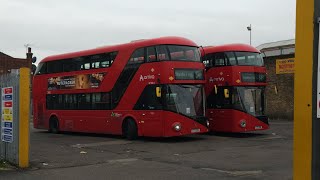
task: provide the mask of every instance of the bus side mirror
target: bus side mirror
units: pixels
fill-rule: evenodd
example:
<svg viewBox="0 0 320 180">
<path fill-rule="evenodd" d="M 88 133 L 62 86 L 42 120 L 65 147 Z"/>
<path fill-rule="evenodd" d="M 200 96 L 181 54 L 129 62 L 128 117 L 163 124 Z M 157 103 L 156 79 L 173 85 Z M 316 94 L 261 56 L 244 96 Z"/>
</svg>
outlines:
<svg viewBox="0 0 320 180">
<path fill-rule="evenodd" d="M 225 98 L 229 98 L 229 90 L 228 89 L 224 89 L 224 96 Z"/>
<path fill-rule="evenodd" d="M 218 94 L 218 89 L 216 85 L 214 85 L 214 90 L 215 94 Z"/>
<path fill-rule="evenodd" d="M 161 96 L 161 88 L 160 87 L 156 87 L 156 97 L 160 98 Z"/>
</svg>

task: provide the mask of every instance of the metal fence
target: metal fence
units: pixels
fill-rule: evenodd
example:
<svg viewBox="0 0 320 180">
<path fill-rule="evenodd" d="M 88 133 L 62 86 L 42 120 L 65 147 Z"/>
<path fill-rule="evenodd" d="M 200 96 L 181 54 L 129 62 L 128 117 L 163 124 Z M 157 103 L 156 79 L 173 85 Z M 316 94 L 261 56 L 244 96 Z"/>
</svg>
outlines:
<svg viewBox="0 0 320 180">
<path fill-rule="evenodd" d="M 15 164 L 19 164 L 19 110 L 19 78 L 20 80 L 19 74 L 15 74 L 11 73 L 13 74 L 8 74 L 0 75 L 0 84 L 1 94 L 0 92 L 1 102 L 0 106 L 1 114 L 1 125 L 0 123 L 1 129 L 0 150 L 0 159 L 5 160 L 11 163 Z M 10 114 L 10 117 L 12 121 L 12 134 L 13 141 L 11 142 L 5 142 L 3 141 L 5 128 L 4 118 L 4 100 L 2 88 L 6 88 L 4 87 L 13 87 L 12 96 L 12 113 L 12 117 Z"/>
</svg>

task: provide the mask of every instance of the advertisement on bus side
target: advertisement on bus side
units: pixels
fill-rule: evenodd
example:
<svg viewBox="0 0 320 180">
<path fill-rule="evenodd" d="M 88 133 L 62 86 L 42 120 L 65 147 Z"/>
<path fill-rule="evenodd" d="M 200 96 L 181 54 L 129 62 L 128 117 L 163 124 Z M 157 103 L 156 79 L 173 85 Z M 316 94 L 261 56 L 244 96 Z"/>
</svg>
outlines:
<svg viewBox="0 0 320 180">
<path fill-rule="evenodd" d="M 95 73 L 93 74 L 83 74 L 71 76 L 63 76 L 53 77 L 48 79 L 48 90 L 67 89 L 81 89 L 98 88 L 103 80 L 105 76 L 105 73 Z"/>
</svg>

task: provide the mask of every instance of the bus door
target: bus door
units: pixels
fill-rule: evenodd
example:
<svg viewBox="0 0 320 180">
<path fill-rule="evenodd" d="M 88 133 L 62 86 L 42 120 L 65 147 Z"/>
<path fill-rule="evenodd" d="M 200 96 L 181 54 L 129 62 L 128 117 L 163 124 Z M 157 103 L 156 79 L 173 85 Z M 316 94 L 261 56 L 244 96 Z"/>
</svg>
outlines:
<svg viewBox="0 0 320 180">
<path fill-rule="evenodd" d="M 233 118 L 232 117 L 232 113 L 230 109 L 212 109 L 208 112 L 212 115 L 211 116 L 209 119 L 210 124 L 210 128 L 212 128 L 215 130 L 224 131 L 228 129 L 230 129 L 233 124 L 232 122 Z"/>
<path fill-rule="evenodd" d="M 86 127 L 89 132 L 108 133 L 110 132 L 110 121 L 111 117 L 108 113 L 110 108 L 110 93 L 92 93 L 91 96 L 91 110 L 90 114 L 88 113 L 86 121 Z"/>
<path fill-rule="evenodd" d="M 151 108 L 151 109 L 144 111 L 139 111 L 140 114 L 138 122 L 140 122 L 140 124 L 139 126 L 141 130 L 141 133 L 146 136 L 163 136 L 163 123 L 161 114 L 162 116 L 162 111 L 155 110 Z"/>
<path fill-rule="evenodd" d="M 164 124 L 162 116 L 163 111 L 162 110 L 163 106 L 162 104 L 163 98 L 161 94 L 161 85 L 147 85 L 143 91 L 141 95 L 134 108 L 135 109 L 139 111 L 136 111 L 137 115 L 137 121 L 139 130 L 143 135 L 150 136 L 162 136 L 163 134 Z"/>
<path fill-rule="evenodd" d="M 230 129 L 230 126 L 232 126 L 232 106 L 233 94 L 230 87 L 218 87 L 209 95 L 208 100 L 208 116 L 210 124 L 210 129 L 222 131 L 226 129 Z"/>
<path fill-rule="evenodd" d="M 64 125 L 63 129 L 67 131 L 87 131 L 84 129 L 85 125 L 85 121 L 83 121 L 87 118 L 84 116 L 88 113 L 86 113 L 82 110 L 76 111 L 73 110 L 78 109 L 84 109 L 83 107 L 87 106 L 88 105 L 81 104 L 81 98 L 83 97 L 85 98 L 84 94 L 64 94 L 64 109 L 67 110 L 71 110 L 69 111 L 60 112 L 64 114 L 60 114 L 64 121 Z"/>
</svg>

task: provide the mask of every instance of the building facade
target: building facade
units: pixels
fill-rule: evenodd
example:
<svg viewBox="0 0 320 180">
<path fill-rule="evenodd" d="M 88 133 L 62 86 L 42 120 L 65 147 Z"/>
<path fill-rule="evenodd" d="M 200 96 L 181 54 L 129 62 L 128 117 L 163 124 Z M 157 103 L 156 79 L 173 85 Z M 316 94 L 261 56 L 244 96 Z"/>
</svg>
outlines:
<svg viewBox="0 0 320 180">
<path fill-rule="evenodd" d="M 275 42 L 263 44 L 256 48 L 261 51 L 264 58 L 265 65 L 267 69 L 267 79 L 268 85 L 266 91 L 266 113 L 270 118 L 275 119 L 282 119 L 293 120 L 294 100 L 294 73 L 295 43 L 295 39 L 288 40 Z"/>
<path fill-rule="evenodd" d="M 31 52 L 31 48 L 28 48 L 28 52 L 26 53 L 26 57 L 25 59 L 21 58 L 15 58 L 8 55 L 2 52 L 0 52 L 0 75 L 3 74 L 7 73 L 11 73 L 12 70 L 18 69 L 22 67 L 27 67 L 31 69 L 32 65 L 32 59 L 33 53 Z"/>
</svg>

